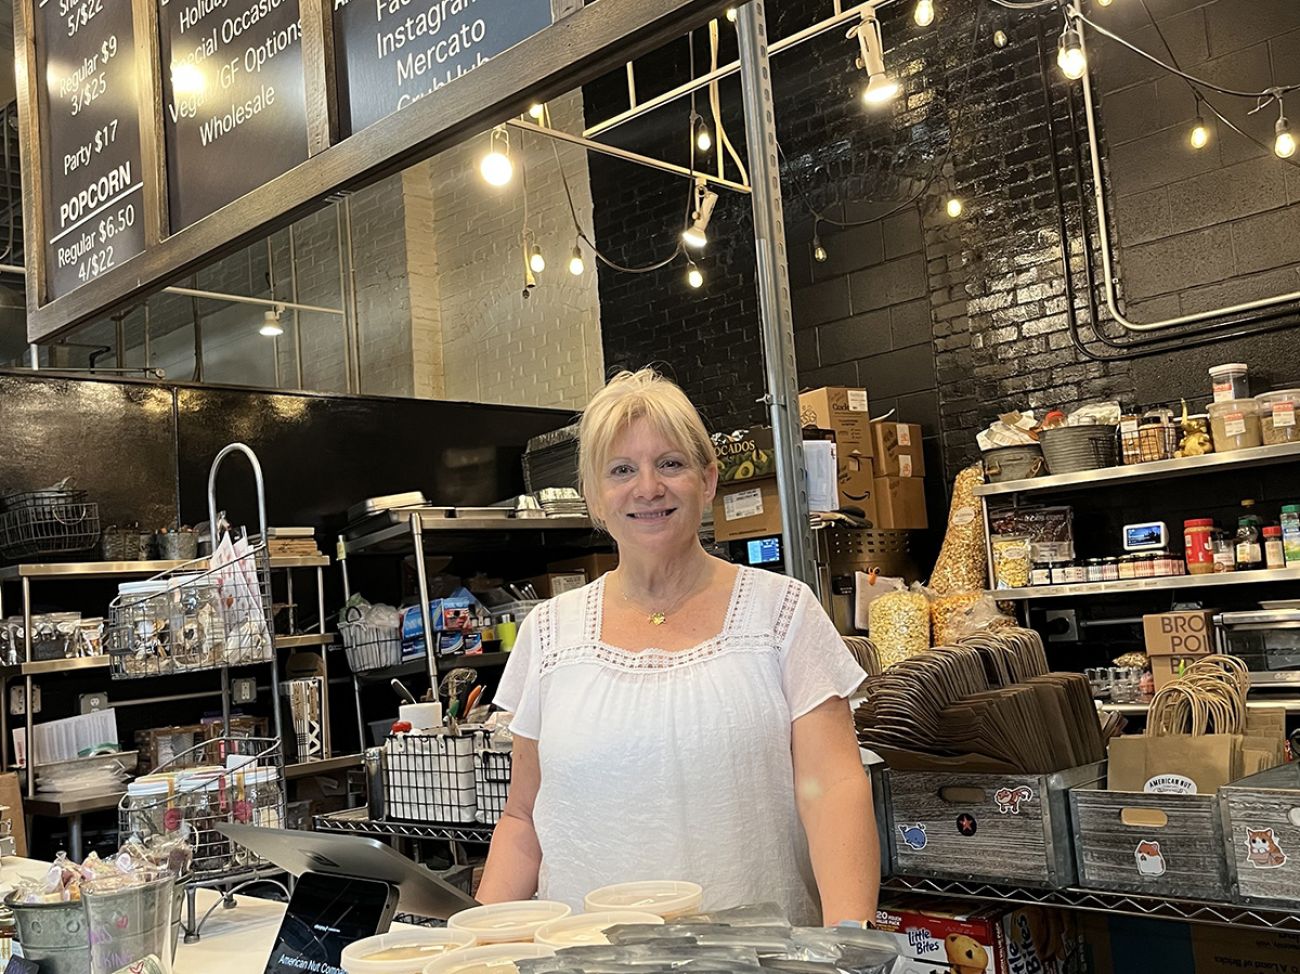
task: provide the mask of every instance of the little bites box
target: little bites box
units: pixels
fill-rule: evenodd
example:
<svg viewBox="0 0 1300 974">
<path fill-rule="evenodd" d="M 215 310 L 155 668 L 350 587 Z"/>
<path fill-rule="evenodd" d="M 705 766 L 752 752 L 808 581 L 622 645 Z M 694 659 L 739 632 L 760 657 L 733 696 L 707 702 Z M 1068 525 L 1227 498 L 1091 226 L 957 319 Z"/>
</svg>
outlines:
<svg viewBox="0 0 1300 974">
<path fill-rule="evenodd" d="M 997 906 L 980 907 L 953 901 L 938 901 L 928 898 L 883 906 L 877 913 L 876 928 L 893 934 L 902 954 L 893 974 L 1073 974 L 1080 969 L 1074 920 L 1065 911 L 1034 907 L 1013 909 Z"/>
</svg>

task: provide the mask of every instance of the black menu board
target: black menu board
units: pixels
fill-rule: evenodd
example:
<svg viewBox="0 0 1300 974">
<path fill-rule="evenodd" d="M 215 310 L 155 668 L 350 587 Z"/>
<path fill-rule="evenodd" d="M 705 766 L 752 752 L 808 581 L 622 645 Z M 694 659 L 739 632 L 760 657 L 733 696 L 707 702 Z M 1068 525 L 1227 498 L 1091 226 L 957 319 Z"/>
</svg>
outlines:
<svg viewBox="0 0 1300 974">
<path fill-rule="evenodd" d="M 44 216 L 48 296 L 57 299 L 144 250 L 143 173 L 137 100 L 136 63 L 131 0 L 37 0 L 33 25 L 39 115 L 48 184 Z"/>
<path fill-rule="evenodd" d="M 345 135 L 354 133 L 447 84 L 551 24 L 551 0 L 333 0 L 341 126 Z"/>
<path fill-rule="evenodd" d="M 306 160 L 308 139 L 298 0 L 161 0 L 160 25 L 170 226 L 175 233 Z"/>
</svg>

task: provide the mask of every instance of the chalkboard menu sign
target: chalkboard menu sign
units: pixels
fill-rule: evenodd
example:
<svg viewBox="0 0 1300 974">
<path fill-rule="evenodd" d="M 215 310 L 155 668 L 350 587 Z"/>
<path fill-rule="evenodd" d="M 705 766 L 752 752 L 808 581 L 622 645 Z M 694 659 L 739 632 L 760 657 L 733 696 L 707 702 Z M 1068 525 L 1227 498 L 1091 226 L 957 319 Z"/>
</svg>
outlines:
<svg viewBox="0 0 1300 974">
<path fill-rule="evenodd" d="M 341 126 L 350 135 L 451 82 L 551 24 L 551 0 L 334 0 L 334 25 L 339 72 L 338 89 Z"/>
<path fill-rule="evenodd" d="M 56 299 L 143 251 L 145 242 L 142 202 L 143 172 L 137 102 L 136 62 L 131 0 L 38 0 L 33 21 L 38 103 L 48 190 L 44 205 L 48 297 Z"/>
<path fill-rule="evenodd" d="M 306 160 L 308 144 L 300 20 L 297 0 L 161 0 L 160 21 L 165 135 L 167 158 L 169 214 L 172 233 L 181 230 Z"/>
</svg>

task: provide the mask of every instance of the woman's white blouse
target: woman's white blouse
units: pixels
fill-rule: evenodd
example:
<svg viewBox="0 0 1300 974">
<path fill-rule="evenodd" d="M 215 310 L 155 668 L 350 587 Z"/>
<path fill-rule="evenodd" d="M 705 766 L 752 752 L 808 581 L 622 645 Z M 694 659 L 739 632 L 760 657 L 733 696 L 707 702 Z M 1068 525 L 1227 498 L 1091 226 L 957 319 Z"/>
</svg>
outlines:
<svg viewBox="0 0 1300 974">
<path fill-rule="evenodd" d="M 544 602 L 523 622 L 494 703 L 514 714 L 512 732 L 538 741 L 541 781 L 532 816 L 542 852 L 539 895 L 581 909 L 585 893 L 607 884 L 646 879 L 692 880 L 703 886 L 705 910 L 776 901 L 794 923 L 821 923 L 805 838 L 796 810 L 791 750 L 791 723 L 828 699 L 851 695 L 865 677 L 811 590 L 801 582 L 766 571 L 740 567 L 720 634 L 686 651 L 617 648 L 601 641 L 604 579 Z"/>
</svg>

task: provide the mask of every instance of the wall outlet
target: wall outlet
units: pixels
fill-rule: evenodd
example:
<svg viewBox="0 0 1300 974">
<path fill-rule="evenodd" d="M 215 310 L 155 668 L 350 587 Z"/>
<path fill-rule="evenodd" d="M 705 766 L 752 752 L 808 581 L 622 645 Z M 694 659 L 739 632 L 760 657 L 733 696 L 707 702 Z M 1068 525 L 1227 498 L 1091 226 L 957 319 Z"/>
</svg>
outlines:
<svg viewBox="0 0 1300 974">
<path fill-rule="evenodd" d="M 232 703 L 239 705 L 252 703 L 256 701 L 257 693 L 257 682 L 255 678 L 241 678 L 232 680 Z"/>
<path fill-rule="evenodd" d="M 99 712 L 108 709 L 109 705 L 107 694 L 102 692 L 96 693 L 88 693 L 79 695 L 80 714 L 84 715 Z"/>
<path fill-rule="evenodd" d="M 15 716 L 24 716 L 26 712 L 26 695 L 24 686 L 17 685 L 10 688 L 10 715 Z M 32 685 L 32 714 L 38 714 L 41 710 L 41 695 L 39 685 Z"/>
<path fill-rule="evenodd" d="M 1045 612 L 1046 628 L 1049 642 L 1078 642 L 1080 637 L 1076 610 L 1068 610 L 1049 610 Z"/>
</svg>

